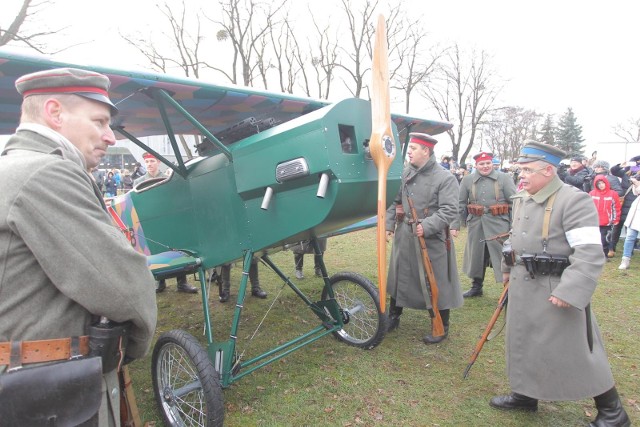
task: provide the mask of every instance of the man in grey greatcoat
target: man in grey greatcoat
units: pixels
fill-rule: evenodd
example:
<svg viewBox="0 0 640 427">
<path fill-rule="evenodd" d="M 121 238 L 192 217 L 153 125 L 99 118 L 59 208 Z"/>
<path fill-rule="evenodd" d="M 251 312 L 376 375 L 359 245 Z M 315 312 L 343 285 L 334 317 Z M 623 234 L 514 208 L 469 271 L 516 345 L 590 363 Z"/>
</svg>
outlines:
<svg viewBox="0 0 640 427">
<path fill-rule="evenodd" d="M 152 153 L 144 152 L 143 157 L 147 172 L 142 176 L 134 180 L 134 187 L 150 179 L 157 178 L 167 179 L 166 175 L 160 172 L 158 159 Z M 177 285 L 177 291 L 187 293 L 197 293 L 197 288 L 189 284 L 187 280 L 187 275 L 183 273 L 176 275 Z M 166 279 L 160 279 L 157 284 L 156 293 L 162 293 L 166 288 Z"/>
<path fill-rule="evenodd" d="M 462 295 L 466 297 L 482 296 L 486 267 L 490 264 L 493 270 L 496 283 L 502 282 L 502 272 L 501 268 L 502 254 L 502 243 L 507 237 L 495 237 L 508 232 L 510 228 L 511 198 L 516 192 L 516 188 L 512 178 L 507 174 L 493 168 L 493 154 L 488 152 L 480 152 L 473 157 L 476 163 L 476 168 L 475 172 L 464 177 L 460 185 L 459 200 L 459 209 L 461 220 L 467 224 L 468 232 L 463 261 L 463 271 L 472 280 L 471 289 Z"/>
<path fill-rule="evenodd" d="M 510 282 L 506 323 L 506 354 L 507 370 L 512 392 L 508 395 L 491 398 L 490 405 L 500 409 L 537 411 L 538 399 L 557 401 L 594 397 L 598 414 L 591 426 L 628 426 L 630 422 L 619 398 L 595 316 L 591 311 L 590 302 L 605 261 L 601 245 L 596 208 L 588 194 L 561 181 L 557 175 L 557 166 L 566 153 L 555 147 L 533 141 L 526 141 L 518 159 L 523 190 L 514 195 L 511 237 L 505 244 L 505 250 L 511 248 L 513 256 L 503 263 L 505 283 Z"/>
<path fill-rule="evenodd" d="M 114 226 L 104 204 L 102 195 L 88 171 L 99 164 L 108 147 L 115 144 L 115 136 L 110 127 L 111 116 L 117 112 L 107 93 L 110 83 L 106 76 L 90 71 L 65 68 L 44 71 L 23 76 L 16 81 L 16 88 L 23 96 L 20 126 L 8 141 L 0 159 L 0 350 L 17 343 L 18 353 L 11 361 L 24 361 L 28 354 L 22 350 L 29 346 L 37 350 L 39 363 L 66 359 L 41 347 L 43 339 L 55 343 L 61 353 L 72 354 L 74 337 L 86 336 L 89 327 L 103 316 L 114 322 L 129 323 L 131 327 L 125 354 L 125 360 L 140 358 L 147 354 L 155 329 L 157 312 L 153 278 L 147 267 L 146 258 L 134 250 L 120 230 Z M 102 403 L 97 418 L 98 426 L 120 426 L 120 394 L 116 369 L 103 374 Z M 60 390 L 42 378 L 42 388 L 52 387 L 51 394 L 59 397 Z M 2 372 L 10 365 L 0 366 L 0 375 L 13 375 Z M 18 425 L 30 425 L 32 421 L 25 420 Z M 0 353 L 0 360 L 7 360 L 6 355 Z"/>
<path fill-rule="evenodd" d="M 438 337 L 428 334 L 422 339 L 427 345 L 440 342 L 448 337 L 450 310 L 462 306 L 463 302 L 457 270 L 454 245 L 449 232 L 449 226 L 458 222 L 457 205 L 458 183 L 453 174 L 440 166 L 434 155 L 434 146 L 438 141 L 426 134 L 411 133 L 407 153 L 409 161 L 402 174 L 402 184 L 397 196 L 388 211 L 386 224 L 387 240 L 394 239 L 388 275 L 387 290 L 391 298 L 389 331 L 397 328 L 404 307 L 424 310 L 431 307 L 421 255 L 416 236 L 413 231 L 409 206 L 407 197 L 411 197 L 418 216 L 416 228 L 417 236 L 424 236 L 428 253 L 433 269 L 439 293 L 437 303 L 445 330 L 444 336 Z"/>
</svg>

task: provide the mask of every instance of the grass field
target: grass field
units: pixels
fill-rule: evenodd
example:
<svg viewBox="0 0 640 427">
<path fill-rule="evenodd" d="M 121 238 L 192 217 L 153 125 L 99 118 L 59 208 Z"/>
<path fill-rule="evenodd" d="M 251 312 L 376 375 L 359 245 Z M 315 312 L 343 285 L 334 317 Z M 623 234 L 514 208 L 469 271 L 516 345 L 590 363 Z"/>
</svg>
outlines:
<svg viewBox="0 0 640 427">
<path fill-rule="evenodd" d="M 486 345 L 466 380 L 461 378 L 472 350 L 495 308 L 502 286 L 498 284 L 486 284 L 484 297 L 465 300 L 464 307 L 452 311 L 449 339 L 438 345 L 426 346 L 420 339 L 430 328 L 427 312 L 405 309 L 399 330 L 388 334 L 379 346 L 371 350 L 361 350 L 327 337 L 249 375 L 224 390 L 225 426 L 579 426 L 586 425 L 596 414 L 592 399 L 574 402 L 541 402 L 538 413 L 513 413 L 494 410 L 487 405 L 492 395 L 510 392 L 504 364 L 504 335 L 500 334 Z M 640 347 L 637 342 L 640 337 L 640 257 L 637 252 L 628 271 L 617 270 L 621 258 L 619 253 L 606 266 L 591 304 L 607 346 L 610 362 L 623 403 L 634 424 L 640 424 Z M 260 266 L 261 285 L 270 295 L 265 301 L 247 296 L 239 332 L 239 350 L 247 358 L 258 355 L 317 326 L 317 319 L 295 294 L 268 268 Z M 371 229 L 330 239 L 324 260 L 330 275 L 339 271 L 356 271 L 377 284 L 377 269 L 375 263 L 375 230 Z M 173 280 L 169 280 L 167 290 L 158 296 L 159 319 L 156 336 L 171 329 L 184 329 L 204 343 L 201 295 L 177 294 Z M 162 425 L 160 414 L 156 411 L 150 373 L 151 356 L 130 365 L 142 420 Z M 240 270 L 237 266 L 232 271 L 232 300 L 224 304 L 218 303 L 217 290 L 213 290 L 210 304 L 215 338 L 224 341 L 228 336 Z M 321 298 L 322 281 L 313 276 L 313 257 L 308 255 L 305 260 L 305 279 L 296 282 L 314 300 Z M 293 278 L 293 253 L 286 251 L 271 256 L 278 266 Z M 465 231 L 455 240 L 460 270 Z M 461 275 L 463 290 L 469 287 L 469 279 Z"/>
</svg>

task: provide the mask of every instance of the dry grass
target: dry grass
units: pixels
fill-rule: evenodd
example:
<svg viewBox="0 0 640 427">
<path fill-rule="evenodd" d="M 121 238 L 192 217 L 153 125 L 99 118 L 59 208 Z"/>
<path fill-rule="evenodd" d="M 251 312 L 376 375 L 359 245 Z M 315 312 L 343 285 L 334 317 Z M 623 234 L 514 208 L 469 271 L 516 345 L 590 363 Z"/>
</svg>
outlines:
<svg viewBox="0 0 640 427">
<path fill-rule="evenodd" d="M 429 330 L 426 311 L 405 310 L 399 331 L 388 334 L 380 346 L 368 351 L 350 347 L 331 338 L 325 338 L 245 377 L 224 391 L 226 426 L 283 426 L 320 425 L 343 426 L 373 425 L 388 426 L 573 426 L 586 425 L 595 414 L 592 400 L 565 402 L 542 402 L 538 414 L 509 413 L 493 410 L 487 405 L 490 396 L 510 391 L 504 369 L 503 334 L 486 344 L 468 379 L 462 380 L 462 374 L 472 350 L 494 309 L 501 290 L 501 285 L 485 285 L 485 297 L 465 301 L 463 308 L 452 311 L 450 338 L 437 346 L 425 346 L 420 339 Z M 625 406 L 633 422 L 640 423 L 640 383 L 639 379 L 640 349 L 636 342 L 640 336 L 640 256 L 632 257 L 631 270 L 618 271 L 619 253 L 606 267 L 592 303 L 606 342 L 610 362 Z M 269 269 L 260 266 L 261 286 L 270 293 L 267 301 L 247 297 L 241 323 L 239 350 L 249 357 L 257 355 L 316 326 L 318 321 L 293 293 Z M 375 257 L 375 230 L 367 230 L 330 239 L 325 259 L 330 274 L 343 270 L 360 272 L 377 284 Z M 200 296 L 177 294 L 170 280 L 167 291 L 158 296 L 159 320 L 157 334 L 177 328 L 186 330 L 203 342 Z M 162 423 L 155 406 L 150 376 L 150 357 L 131 365 L 137 397 L 144 420 Z M 220 304 L 215 293 L 211 304 L 216 339 L 223 339 L 231 326 L 232 303 Z M 309 255 L 305 262 L 306 279 L 299 281 L 301 288 L 319 300 L 321 281 L 313 276 L 313 259 Z M 272 257 L 287 274 L 293 275 L 293 256 L 291 252 L 281 252 Z M 278 300 L 253 339 L 249 340 L 278 292 Z M 456 248 L 460 267 L 464 234 L 457 239 Z M 238 282 L 239 268 L 233 268 L 234 284 Z M 468 288 L 470 279 L 462 278 L 462 288 Z"/>
</svg>

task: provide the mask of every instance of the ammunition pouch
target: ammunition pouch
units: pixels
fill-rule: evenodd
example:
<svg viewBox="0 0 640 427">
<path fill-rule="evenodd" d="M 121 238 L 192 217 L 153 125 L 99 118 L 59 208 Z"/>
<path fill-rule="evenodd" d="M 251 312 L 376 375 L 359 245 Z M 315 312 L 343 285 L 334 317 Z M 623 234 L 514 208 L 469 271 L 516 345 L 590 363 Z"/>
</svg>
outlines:
<svg viewBox="0 0 640 427">
<path fill-rule="evenodd" d="M 497 204 L 489 206 L 489 209 L 492 215 L 495 216 L 504 215 L 509 213 L 509 205 L 507 204 Z"/>
<path fill-rule="evenodd" d="M 90 356 L 99 356 L 102 360 L 102 370 L 104 374 L 120 367 L 124 359 L 130 327 L 130 323 L 119 324 L 114 322 L 100 323 L 89 327 L 89 338 Z"/>
<path fill-rule="evenodd" d="M 89 357 L 20 369 L 0 374 L 0 427 L 21 425 L 36 426 L 73 426 L 82 424 L 91 419 L 98 412 L 102 399 L 102 365 L 100 357 Z"/>
<path fill-rule="evenodd" d="M 402 205 L 403 204 L 398 204 L 395 206 L 396 214 L 396 221 L 399 222 L 403 222 L 405 215 L 404 209 Z"/>
<path fill-rule="evenodd" d="M 479 216 L 480 216 L 484 215 L 485 211 L 485 207 L 483 205 L 475 204 L 468 204 L 467 206 L 467 210 L 470 215 Z"/>
<path fill-rule="evenodd" d="M 516 265 L 516 255 L 510 243 L 506 243 L 504 244 L 503 245 L 502 254 L 506 265 L 511 267 L 515 265 Z"/>
<path fill-rule="evenodd" d="M 568 257 L 561 255 L 553 255 L 545 253 L 540 254 L 523 254 L 520 258 L 531 278 L 535 278 L 536 274 L 544 276 L 550 275 L 551 276 L 560 276 L 566 267 L 570 265 Z"/>
</svg>

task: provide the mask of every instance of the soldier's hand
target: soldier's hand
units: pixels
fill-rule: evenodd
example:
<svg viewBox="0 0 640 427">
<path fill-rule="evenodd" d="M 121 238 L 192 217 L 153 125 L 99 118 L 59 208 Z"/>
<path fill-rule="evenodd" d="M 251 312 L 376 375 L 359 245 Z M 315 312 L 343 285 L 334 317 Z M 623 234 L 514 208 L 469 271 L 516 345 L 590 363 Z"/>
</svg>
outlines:
<svg viewBox="0 0 640 427">
<path fill-rule="evenodd" d="M 386 242 L 388 242 L 393 238 L 394 234 L 394 232 L 392 231 L 386 231 Z"/>
<path fill-rule="evenodd" d="M 452 235 L 454 238 L 458 237 L 459 233 L 459 230 L 452 230 L 454 229 L 450 230 L 451 237 Z"/>
<path fill-rule="evenodd" d="M 422 224 L 418 224 L 416 228 L 416 234 L 419 238 L 420 237 L 424 236 L 424 230 Z"/>
<path fill-rule="evenodd" d="M 551 296 L 549 299 L 550 302 L 555 305 L 562 308 L 566 308 L 570 306 L 568 303 L 554 296 Z"/>
<path fill-rule="evenodd" d="M 509 282 L 510 278 L 510 272 L 503 272 L 503 285 L 505 285 Z"/>
</svg>

